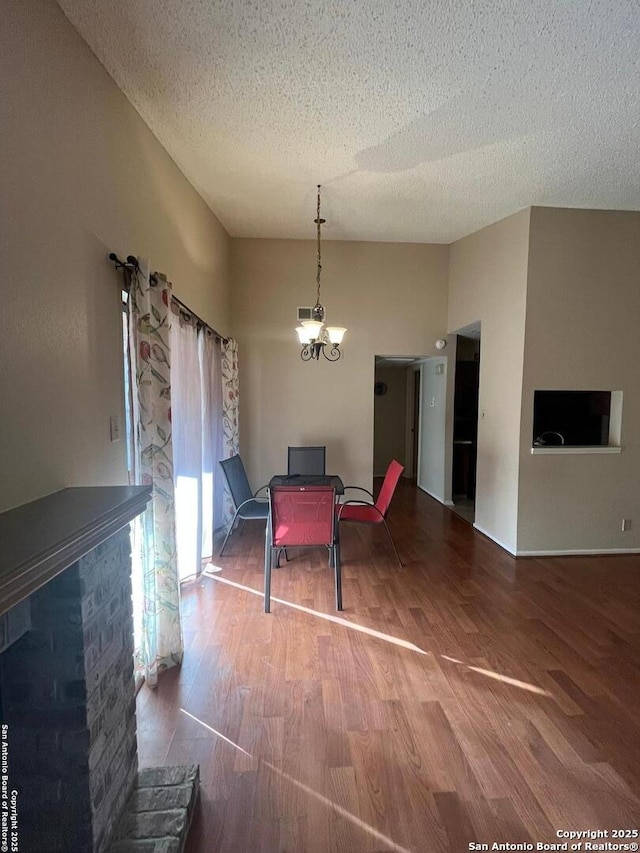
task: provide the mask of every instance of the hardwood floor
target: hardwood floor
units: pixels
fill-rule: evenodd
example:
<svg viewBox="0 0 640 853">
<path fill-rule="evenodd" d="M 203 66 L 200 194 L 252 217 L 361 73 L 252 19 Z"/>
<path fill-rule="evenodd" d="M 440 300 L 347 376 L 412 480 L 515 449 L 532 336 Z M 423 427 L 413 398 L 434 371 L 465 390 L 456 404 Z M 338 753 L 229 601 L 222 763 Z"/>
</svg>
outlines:
<svg viewBox="0 0 640 853">
<path fill-rule="evenodd" d="M 342 536 L 344 612 L 334 611 L 332 574 L 323 551 L 291 552 L 292 561 L 273 573 L 272 614 L 264 615 L 262 605 L 263 526 L 248 523 L 242 536 L 234 535 L 216 577 L 205 577 L 183 592 L 186 654 L 182 668 L 165 673 L 156 692 L 143 687 L 138 698 L 138 737 L 141 766 L 199 762 L 202 798 L 188 844 L 187 853 L 329 853 L 467 851 L 471 843 L 562 843 L 555 831 L 634 829 L 640 826 L 640 556 L 515 560 L 454 514 L 408 484 L 403 484 L 394 500 L 389 522 L 405 566 L 400 570 L 382 529 L 344 526 Z"/>
</svg>

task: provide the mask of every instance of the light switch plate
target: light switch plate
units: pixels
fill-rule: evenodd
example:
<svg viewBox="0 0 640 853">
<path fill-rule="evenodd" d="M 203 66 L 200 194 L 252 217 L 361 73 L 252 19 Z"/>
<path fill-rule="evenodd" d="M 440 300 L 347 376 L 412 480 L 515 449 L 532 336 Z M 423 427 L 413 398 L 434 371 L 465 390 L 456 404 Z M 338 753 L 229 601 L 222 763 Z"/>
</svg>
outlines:
<svg viewBox="0 0 640 853">
<path fill-rule="evenodd" d="M 112 415 L 110 418 L 110 432 L 111 442 L 115 442 L 120 440 L 120 416 L 116 415 Z"/>
</svg>

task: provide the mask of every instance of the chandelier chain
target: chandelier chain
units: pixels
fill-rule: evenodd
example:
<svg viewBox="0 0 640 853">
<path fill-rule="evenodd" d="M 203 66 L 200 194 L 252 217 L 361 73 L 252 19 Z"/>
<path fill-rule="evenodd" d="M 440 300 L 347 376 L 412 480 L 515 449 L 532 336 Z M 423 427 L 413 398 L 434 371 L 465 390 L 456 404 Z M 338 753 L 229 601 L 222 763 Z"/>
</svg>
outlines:
<svg viewBox="0 0 640 853">
<path fill-rule="evenodd" d="M 320 215 L 320 192 L 321 186 L 318 184 L 317 191 L 317 216 L 316 220 L 317 226 L 317 273 L 316 275 L 317 291 L 316 305 L 320 305 L 320 281 L 322 265 L 321 267 L 321 225 L 322 221 Z"/>
</svg>

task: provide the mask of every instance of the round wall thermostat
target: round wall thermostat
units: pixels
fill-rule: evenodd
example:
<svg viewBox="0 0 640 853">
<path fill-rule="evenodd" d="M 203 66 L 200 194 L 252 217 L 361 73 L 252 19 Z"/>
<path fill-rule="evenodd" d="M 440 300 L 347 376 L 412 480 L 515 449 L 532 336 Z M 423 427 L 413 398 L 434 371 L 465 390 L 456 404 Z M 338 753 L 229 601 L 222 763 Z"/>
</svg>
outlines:
<svg viewBox="0 0 640 853">
<path fill-rule="evenodd" d="M 445 339 L 438 339 L 435 344 L 436 348 L 439 350 L 441 350 L 445 348 L 447 343 Z"/>
</svg>

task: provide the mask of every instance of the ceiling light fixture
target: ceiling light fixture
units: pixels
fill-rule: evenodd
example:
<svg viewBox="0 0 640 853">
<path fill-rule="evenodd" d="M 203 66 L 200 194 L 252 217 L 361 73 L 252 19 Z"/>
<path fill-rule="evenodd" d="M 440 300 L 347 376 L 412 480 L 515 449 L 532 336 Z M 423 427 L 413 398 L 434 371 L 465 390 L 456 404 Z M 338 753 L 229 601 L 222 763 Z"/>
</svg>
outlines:
<svg viewBox="0 0 640 853">
<path fill-rule="evenodd" d="M 321 354 L 329 361 L 337 361 L 341 356 L 340 344 L 346 331 L 344 327 L 324 327 L 325 310 L 320 301 L 321 255 L 321 226 L 327 220 L 320 218 L 320 195 L 321 185 L 317 186 L 317 217 L 314 221 L 317 226 L 317 270 L 316 275 L 317 293 L 316 302 L 311 311 L 312 320 L 303 321 L 296 329 L 301 347 L 301 357 L 304 362 L 313 359 L 319 360 Z"/>
</svg>

